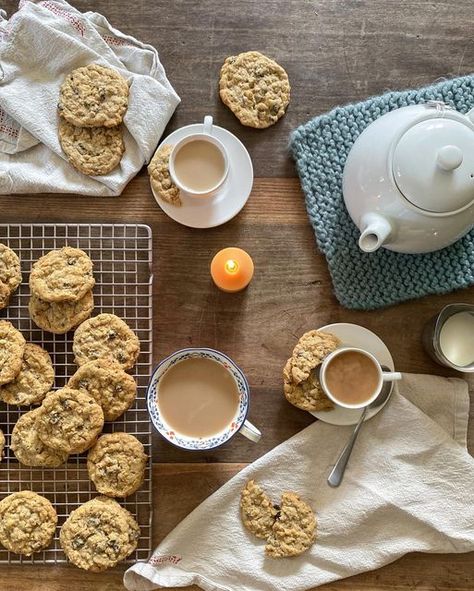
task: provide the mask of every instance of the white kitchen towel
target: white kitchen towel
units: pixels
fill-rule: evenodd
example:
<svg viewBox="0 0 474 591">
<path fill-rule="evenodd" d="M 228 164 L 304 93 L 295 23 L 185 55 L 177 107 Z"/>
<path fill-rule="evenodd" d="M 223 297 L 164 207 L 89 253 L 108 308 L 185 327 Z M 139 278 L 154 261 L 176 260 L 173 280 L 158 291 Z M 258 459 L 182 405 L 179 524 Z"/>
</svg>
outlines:
<svg viewBox="0 0 474 591">
<path fill-rule="evenodd" d="M 405 374 L 403 379 L 385 409 L 363 426 L 340 488 L 332 489 L 326 483 L 328 472 L 351 433 L 352 427 L 337 427 L 318 421 L 277 447 L 243 470 L 199 506 L 172 531 L 157 548 L 148 562 L 135 564 L 124 575 L 126 589 L 139 591 L 196 584 L 207 591 L 300 591 L 382 566 L 412 551 L 440 553 L 474 551 L 474 461 L 465 447 L 469 398 L 467 385 L 463 380 Z M 284 490 L 297 491 L 316 510 L 318 523 L 317 540 L 308 552 L 298 557 L 282 559 L 265 558 L 264 542 L 253 537 L 242 525 L 239 514 L 240 491 L 250 478 L 260 482 L 276 503 Z"/>
<path fill-rule="evenodd" d="M 119 195 L 129 181 L 151 157 L 168 122 L 180 100 L 167 79 L 156 49 L 114 29 L 102 15 L 89 12 L 83 14 L 62 0 L 30 1 L 20 1 L 18 11 L 7 20 L 4 11 L 0 11 L 0 194 L 51 192 L 97 195 Z M 60 85 L 71 70 L 90 63 L 98 63 L 115 69 L 128 80 L 130 88 L 129 105 L 124 120 L 124 140 L 126 149 L 119 166 L 107 175 L 90 177 L 79 172 L 68 163 L 59 143 L 57 107 Z"/>
</svg>

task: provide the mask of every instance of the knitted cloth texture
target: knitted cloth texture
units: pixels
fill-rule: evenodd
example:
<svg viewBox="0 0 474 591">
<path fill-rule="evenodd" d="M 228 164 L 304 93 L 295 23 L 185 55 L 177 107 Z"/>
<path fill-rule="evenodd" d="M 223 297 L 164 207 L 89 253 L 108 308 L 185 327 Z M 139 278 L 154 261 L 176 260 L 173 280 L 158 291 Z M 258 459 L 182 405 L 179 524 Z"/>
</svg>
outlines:
<svg viewBox="0 0 474 591">
<path fill-rule="evenodd" d="M 442 101 L 464 114 L 474 106 L 474 76 L 465 76 L 441 82 L 421 89 L 389 93 L 354 104 L 336 108 L 328 113 L 317 117 L 296 129 L 292 134 L 290 147 L 304 192 L 307 210 L 319 247 L 326 256 L 337 299 L 346 308 L 370 310 L 430 294 L 442 294 L 474 284 L 474 230 L 451 246 L 432 253 L 411 255 L 392 252 L 382 248 L 371 254 L 362 252 L 358 246 L 359 231 L 351 219 L 344 205 L 342 190 L 342 178 L 345 161 L 352 146 L 361 132 L 377 118 L 388 112 L 401 107 L 436 100 Z"/>
</svg>

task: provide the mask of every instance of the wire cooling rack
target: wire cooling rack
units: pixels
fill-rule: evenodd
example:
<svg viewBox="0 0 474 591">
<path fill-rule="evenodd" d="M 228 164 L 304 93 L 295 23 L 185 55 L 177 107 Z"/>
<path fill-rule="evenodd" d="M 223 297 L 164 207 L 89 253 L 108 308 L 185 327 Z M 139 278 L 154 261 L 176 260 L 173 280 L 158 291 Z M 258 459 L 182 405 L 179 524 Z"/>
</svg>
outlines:
<svg viewBox="0 0 474 591">
<path fill-rule="evenodd" d="M 76 369 L 72 351 L 73 332 L 63 335 L 55 335 L 38 329 L 30 319 L 28 311 L 29 290 L 28 283 L 31 266 L 41 256 L 51 250 L 67 245 L 84 249 L 93 261 L 96 284 L 94 288 L 95 307 L 93 315 L 104 312 L 113 313 L 122 318 L 138 335 L 141 345 L 141 353 L 133 372 L 139 388 L 135 404 L 117 421 L 105 424 L 104 432 L 125 431 L 136 436 L 143 444 L 149 459 L 144 483 L 138 492 L 126 498 L 117 500 L 135 516 L 142 531 L 136 551 L 128 560 L 146 560 L 151 550 L 152 490 L 151 465 L 151 427 L 146 407 L 146 388 L 151 371 L 152 353 L 152 242 L 151 229 L 146 225 L 64 224 L 0 224 L 0 242 L 12 248 L 21 259 L 23 281 L 17 292 L 12 297 L 8 308 L 0 312 L 0 318 L 10 320 L 22 333 L 26 340 L 43 346 L 51 355 L 56 374 L 55 388 L 62 387 Z M 87 453 L 70 456 L 67 464 L 56 469 L 32 468 L 19 464 L 9 446 L 12 429 L 20 415 L 30 409 L 0 403 L 0 426 L 6 437 L 5 457 L 0 463 L 0 498 L 14 492 L 29 489 L 43 495 L 51 501 L 58 514 L 58 525 L 53 542 L 48 548 L 28 558 L 8 552 L 0 545 L 0 564 L 23 564 L 62 563 L 67 561 L 59 545 L 59 529 L 72 510 L 98 494 L 88 476 L 86 464 Z"/>
</svg>

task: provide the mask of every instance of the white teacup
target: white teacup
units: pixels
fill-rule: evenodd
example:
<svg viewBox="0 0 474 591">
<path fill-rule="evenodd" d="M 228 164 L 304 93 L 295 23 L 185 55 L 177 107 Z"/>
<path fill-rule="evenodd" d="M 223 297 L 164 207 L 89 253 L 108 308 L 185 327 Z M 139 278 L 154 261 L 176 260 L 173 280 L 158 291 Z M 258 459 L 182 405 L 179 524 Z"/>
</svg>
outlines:
<svg viewBox="0 0 474 591">
<path fill-rule="evenodd" d="M 172 180 L 179 189 L 182 195 L 192 197 L 210 197 L 216 195 L 222 188 L 227 178 L 229 170 L 229 161 L 226 149 L 222 142 L 213 135 L 213 117 L 208 115 L 204 119 L 202 132 L 189 134 L 175 144 L 170 155 L 169 162 L 169 171 Z M 186 145 L 189 154 L 191 144 L 195 143 L 197 152 L 199 146 L 197 142 L 205 142 L 215 147 L 218 151 L 222 160 L 222 167 L 220 160 L 217 167 L 222 168 L 222 172 L 216 176 L 214 167 L 213 174 L 216 178 L 211 179 L 210 185 L 206 186 L 205 172 L 203 167 L 199 170 L 194 172 L 195 176 L 204 175 L 197 179 L 194 187 L 191 173 L 185 178 L 183 173 L 185 164 L 179 162 L 180 156 L 184 154 L 183 149 Z M 209 156 L 215 156 L 217 152 L 210 150 Z M 199 186 L 197 186 L 197 180 L 199 180 Z"/>
<path fill-rule="evenodd" d="M 362 349 L 351 347 L 339 347 L 325 358 L 321 365 L 319 377 L 320 383 L 326 395 L 337 405 L 345 408 L 354 409 L 364 408 L 373 402 L 379 395 L 382 389 L 384 381 L 393 381 L 402 379 L 402 374 L 398 372 L 387 372 L 383 371 L 377 359 L 370 353 Z M 331 386 L 337 378 L 337 373 L 331 378 L 329 374 L 331 366 L 336 373 L 335 362 L 342 362 L 343 366 L 339 365 L 339 376 L 345 372 L 343 357 L 340 356 L 351 352 L 363 356 L 368 363 L 366 363 L 366 373 L 362 376 L 353 375 L 353 380 L 348 380 L 350 369 L 348 369 L 344 376 L 344 381 L 350 382 L 344 390 L 344 395 L 348 395 L 345 400 L 341 399 L 342 394 L 338 395 Z M 359 379 L 370 378 L 369 381 L 373 386 L 360 401 L 349 402 L 350 396 L 354 394 L 356 388 L 362 385 L 358 382 Z"/>
</svg>

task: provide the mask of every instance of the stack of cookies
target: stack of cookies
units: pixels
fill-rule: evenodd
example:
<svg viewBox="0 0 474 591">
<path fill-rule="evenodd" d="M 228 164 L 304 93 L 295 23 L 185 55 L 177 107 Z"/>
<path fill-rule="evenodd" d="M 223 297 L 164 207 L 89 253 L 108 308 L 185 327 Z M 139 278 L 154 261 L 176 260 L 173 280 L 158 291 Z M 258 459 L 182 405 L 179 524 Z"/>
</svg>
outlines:
<svg viewBox="0 0 474 591">
<path fill-rule="evenodd" d="M 116 70 L 93 63 L 74 70 L 67 76 L 61 87 L 58 108 L 60 117 L 59 130 L 59 137 L 62 148 L 71 164 L 82 173 L 95 176 L 107 174 L 119 164 L 125 149 L 121 125 L 128 106 L 129 89 L 127 81 Z"/>
<path fill-rule="evenodd" d="M 317 377 L 316 368 L 323 362 L 324 358 L 337 348 L 340 344 L 339 339 L 334 335 L 316 330 L 312 330 L 304 334 L 299 340 L 285 366 L 283 371 L 284 393 L 288 401 L 302 410 L 310 411 L 332 410 L 333 402 L 327 397 L 322 388 Z"/>
<path fill-rule="evenodd" d="M 0 243 L 0 310 L 7 307 L 11 296 L 16 290 L 22 281 L 22 277 L 19 259 L 15 252 L 5 245 Z"/>
<path fill-rule="evenodd" d="M 271 500 L 259 485 L 251 479 L 242 490 L 240 503 L 241 519 L 246 528 L 257 537 L 266 540 L 265 554 L 273 558 L 280 558 L 300 555 L 312 546 L 316 538 L 316 519 L 312 508 L 294 492 L 283 492 L 279 505 L 273 504 Z"/>
<path fill-rule="evenodd" d="M 94 306 L 92 289 L 96 283 L 92 273 L 93 263 L 85 252 L 76 248 L 67 246 L 57 250 L 51 251 L 35 262 L 32 268 L 29 281 L 31 296 L 29 303 L 29 309 L 30 315 L 36 325 L 46 331 L 58 334 L 63 334 L 74 328 L 90 316 Z"/>
</svg>

